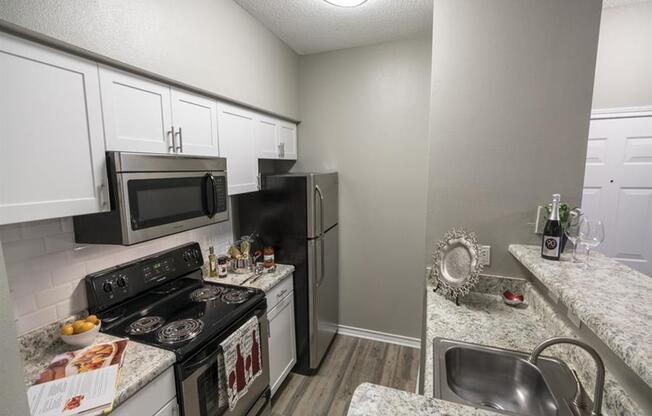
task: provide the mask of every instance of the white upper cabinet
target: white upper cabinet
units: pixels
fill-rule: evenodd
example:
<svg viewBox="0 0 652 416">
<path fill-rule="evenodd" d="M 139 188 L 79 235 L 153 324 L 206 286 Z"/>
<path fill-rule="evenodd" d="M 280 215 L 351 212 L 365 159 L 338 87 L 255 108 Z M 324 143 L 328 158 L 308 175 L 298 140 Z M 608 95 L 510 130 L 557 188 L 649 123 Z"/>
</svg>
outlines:
<svg viewBox="0 0 652 416">
<path fill-rule="evenodd" d="M 107 150 L 159 153 L 174 153 L 171 129 L 172 123 L 170 93 L 170 86 L 107 67 L 100 66 L 102 101 Z"/>
<path fill-rule="evenodd" d="M 219 144 L 220 156 L 227 158 L 227 168 L 228 194 L 232 195 L 259 190 L 258 165 L 255 142 L 255 118 L 253 113 L 245 109 L 219 102 L 218 107 Z"/>
<path fill-rule="evenodd" d="M 174 141 L 175 149 L 178 153 L 193 155 L 218 156 L 217 101 L 212 99 L 173 88 L 171 92 L 172 106 L 172 118 L 175 131 Z"/>
<path fill-rule="evenodd" d="M 281 122 L 279 125 L 279 134 L 278 132 L 280 150 L 282 159 L 297 160 L 297 128 L 296 124 L 291 123 L 287 122 Z"/>
<path fill-rule="evenodd" d="M 256 145 L 258 158 L 263 159 L 282 159 L 297 160 L 297 150 L 296 125 L 292 123 L 286 122 L 275 118 L 256 114 Z"/>
<path fill-rule="evenodd" d="M 8 35 L 0 33 L 0 224 L 4 224 L 98 212 L 108 210 L 108 202 L 98 69 L 94 63 Z"/>
<path fill-rule="evenodd" d="M 257 157 L 263 159 L 275 159 L 279 158 L 280 150 L 279 152 L 278 129 L 278 121 L 270 117 L 258 116 L 256 118 L 256 137 Z"/>
</svg>

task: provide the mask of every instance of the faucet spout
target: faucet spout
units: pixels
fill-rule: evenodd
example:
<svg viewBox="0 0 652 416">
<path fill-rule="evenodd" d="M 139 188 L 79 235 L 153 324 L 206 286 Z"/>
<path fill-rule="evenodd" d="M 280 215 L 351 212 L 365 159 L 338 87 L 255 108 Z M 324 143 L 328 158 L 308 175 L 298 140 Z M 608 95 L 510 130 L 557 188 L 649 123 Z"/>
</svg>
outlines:
<svg viewBox="0 0 652 416">
<path fill-rule="evenodd" d="M 590 414 L 592 416 L 601 416 L 601 412 L 605 375 L 605 371 L 604 364 L 601 358 L 594 348 L 583 342 L 572 338 L 562 337 L 555 337 L 547 340 L 538 345 L 529 356 L 528 361 L 536 367 L 538 358 L 543 351 L 549 347 L 556 344 L 571 344 L 579 347 L 583 349 L 591 355 L 595 362 L 597 371 L 595 383 L 595 387 L 593 403 L 593 409 Z M 578 388 L 576 395 L 576 399 L 571 404 L 579 414 L 586 414 L 585 404 L 580 400 L 577 399 L 581 393 L 582 387 L 577 377 L 575 377 Z"/>
</svg>

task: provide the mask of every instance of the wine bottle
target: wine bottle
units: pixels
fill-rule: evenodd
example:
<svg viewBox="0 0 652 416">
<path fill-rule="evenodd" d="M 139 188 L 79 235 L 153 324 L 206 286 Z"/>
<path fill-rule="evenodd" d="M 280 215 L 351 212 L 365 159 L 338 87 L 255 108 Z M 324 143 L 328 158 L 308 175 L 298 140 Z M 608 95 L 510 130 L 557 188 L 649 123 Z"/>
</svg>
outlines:
<svg viewBox="0 0 652 416">
<path fill-rule="evenodd" d="M 552 260 L 559 260 L 561 253 L 561 240 L 563 236 L 559 212 L 560 198 L 560 194 L 554 194 L 553 196 L 552 207 L 549 219 L 547 221 L 544 230 L 542 239 L 541 254 L 542 258 Z"/>
</svg>

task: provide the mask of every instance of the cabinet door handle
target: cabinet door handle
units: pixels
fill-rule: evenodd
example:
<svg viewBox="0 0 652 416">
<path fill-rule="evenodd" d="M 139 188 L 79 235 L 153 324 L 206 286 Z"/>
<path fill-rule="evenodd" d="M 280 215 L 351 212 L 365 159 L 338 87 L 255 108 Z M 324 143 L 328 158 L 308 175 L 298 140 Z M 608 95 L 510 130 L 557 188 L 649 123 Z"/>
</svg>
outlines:
<svg viewBox="0 0 652 416">
<path fill-rule="evenodd" d="M 281 143 L 281 157 L 284 158 L 285 156 L 285 143 Z"/>
<path fill-rule="evenodd" d="M 171 126 L 171 130 L 166 131 L 166 135 L 168 146 L 168 151 L 169 153 L 173 153 L 175 149 L 175 145 L 174 128 L 175 127 Z"/>
<path fill-rule="evenodd" d="M 98 186 L 98 192 L 99 202 L 101 207 L 106 207 L 108 202 L 106 196 L 106 187 L 104 183 L 103 183 Z"/>
<path fill-rule="evenodd" d="M 287 293 L 287 289 L 283 289 L 280 293 L 277 294 L 277 299 L 280 298 L 281 298 Z"/>
<path fill-rule="evenodd" d="M 176 146 L 176 151 L 180 153 L 183 153 L 183 144 L 182 129 L 183 128 L 179 127 L 177 133 L 179 139 L 178 144 L 177 148 Z"/>
</svg>

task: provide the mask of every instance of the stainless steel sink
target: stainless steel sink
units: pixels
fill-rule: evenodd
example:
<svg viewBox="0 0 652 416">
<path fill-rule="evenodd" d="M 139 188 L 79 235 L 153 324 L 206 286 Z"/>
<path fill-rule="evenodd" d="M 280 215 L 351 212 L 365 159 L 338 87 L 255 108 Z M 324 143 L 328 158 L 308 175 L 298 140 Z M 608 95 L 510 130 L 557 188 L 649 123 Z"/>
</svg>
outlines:
<svg viewBox="0 0 652 416">
<path fill-rule="evenodd" d="M 434 397 L 490 410 L 510 415 L 547 416 L 573 416 L 568 403 L 574 396 L 576 387 L 572 373 L 566 364 L 559 360 L 547 357 L 541 357 L 536 366 L 529 362 L 527 353 L 439 338 L 434 338 Z"/>
</svg>

